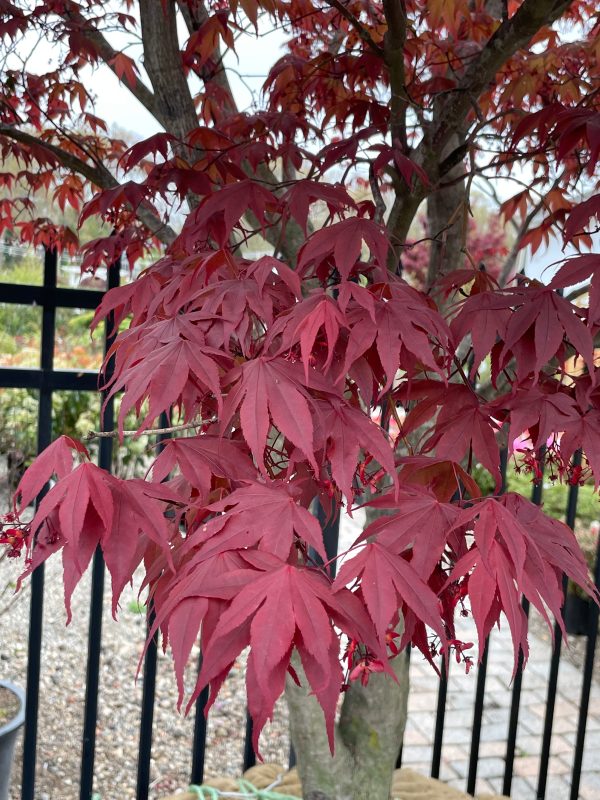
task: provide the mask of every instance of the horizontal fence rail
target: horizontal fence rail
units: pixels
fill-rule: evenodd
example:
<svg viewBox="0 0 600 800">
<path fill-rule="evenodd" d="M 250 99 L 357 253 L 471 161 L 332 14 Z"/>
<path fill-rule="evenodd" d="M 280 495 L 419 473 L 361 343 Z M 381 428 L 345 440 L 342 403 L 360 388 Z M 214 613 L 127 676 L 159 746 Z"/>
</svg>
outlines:
<svg viewBox="0 0 600 800">
<path fill-rule="evenodd" d="M 37 447 L 40 452 L 50 444 L 52 435 L 52 396 L 55 391 L 97 391 L 99 375 L 94 371 L 55 370 L 53 364 L 57 308 L 95 309 L 103 297 L 103 292 L 57 287 L 57 253 L 49 250 L 45 253 L 43 286 L 31 286 L 0 283 L 0 302 L 28 306 L 34 304 L 42 308 L 42 324 L 40 365 L 38 369 L 0 367 L 0 388 L 35 389 L 39 391 L 37 426 Z M 99 681 L 101 657 L 102 619 L 105 567 L 101 553 L 98 549 L 93 558 L 87 654 L 80 779 L 78 793 L 81 800 L 91 800 L 94 790 L 94 765 L 99 704 L 102 700 Z M 42 565 L 32 575 L 29 620 L 26 717 L 21 792 L 21 800 L 36 800 L 43 788 L 36 785 L 36 771 L 44 593 L 44 569 Z M 137 764 L 137 800 L 147 800 L 149 794 L 157 663 L 157 639 L 146 650 L 143 668 L 143 690 Z M 587 721 L 593 677 L 599 610 L 594 605 L 587 638 L 571 778 L 570 800 L 579 798 Z M 546 798 L 556 697 L 561 656 L 561 635 L 557 625 L 546 687 L 546 705 L 535 798 L 542 800 Z M 475 791 L 478 770 L 483 716 L 486 708 L 487 649 L 475 684 L 470 752 L 465 787 L 469 794 Z M 502 792 L 510 794 L 513 782 L 522 692 L 522 673 L 518 670 L 513 681 L 506 733 Z M 190 782 L 199 785 L 204 779 L 207 742 L 207 726 L 204 712 L 208 699 L 208 688 L 196 699 L 194 727 L 190 753 Z M 441 658 L 430 772 L 434 778 L 440 775 L 444 742 L 449 681 L 451 670 Z M 324 529 L 325 548 L 329 559 L 338 552 L 339 518 L 331 522 L 319 508 L 317 512 Z M 256 759 L 252 746 L 252 721 L 247 715 L 244 746 L 240 756 L 240 767 L 246 769 L 254 764 Z M 572 529 L 576 525 L 578 485 L 569 488 L 565 520 Z M 100 438 L 98 462 L 103 469 L 111 470 L 113 439 Z M 112 400 L 103 407 L 101 421 L 103 429 L 113 429 L 114 409 Z M 108 288 L 119 285 L 120 266 L 116 264 L 108 268 Z M 104 353 L 111 347 L 113 322 L 112 315 L 106 321 L 104 335 Z M 539 481 L 532 489 L 532 501 L 540 506 L 543 499 L 543 484 Z M 600 586 L 600 551 L 596 561 L 595 584 Z M 503 487 L 506 483 L 507 458 L 504 452 L 502 462 Z M 529 614 L 529 604 L 523 599 L 523 612 Z M 296 762 L 293 748 L 290 754 L 290 766 Z M 402 657 L 411 659 L 410 648 Z M 402 765 L 402 749 L 398 758 L 398 766 Z"/>
</svg>

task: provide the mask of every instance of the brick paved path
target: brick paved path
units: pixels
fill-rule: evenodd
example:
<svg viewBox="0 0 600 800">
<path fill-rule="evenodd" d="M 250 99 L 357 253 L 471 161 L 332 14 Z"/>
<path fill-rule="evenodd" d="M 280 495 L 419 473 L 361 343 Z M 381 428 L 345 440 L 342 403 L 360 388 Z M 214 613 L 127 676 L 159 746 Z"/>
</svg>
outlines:
<svg viewBox="0 0 600 800">
<path fill-rule="evenodd" d="M 506 625 L 505 630 L 493 632 L 488 660 L 485 701 L 482 723 L 477 792 L 501 792 L 511 696 L 512 645 Z M 530 635 L 531 658 L 524 672 L 511 796 L 519 800 L 535 800 L 546 702 L 547 682 L 551 652 L 549 643 Z M 560 664 L 546 796 L 547 800 L 568 800 L 582 677 L 580 670 L 563 657 Z M 440 778 L 459 789 L 465 790 L 471 739 L 476 672 L 466 675 L 463 668 L 453 663 L 450 668 Z M 412 653 L 410 670 L 411 686 L 409 698 L 409 712 L 403 752 L 403 764 L 425 774 L 429 773 L 432 753 L 438 680 L 431 668 L 417 653 Z M 600 800 L 600 687 L 596 682 L 592 689 L 579 797 L 585 800 Z"/>
<path fill-rule="evenodd" d="M 488 664 L 476 792 L 501 793 L 511 697 L 512 647 L 509 629 L 506 623 L 501 630 L 492 631 Z M 530 658 L 523 675 L 519 720 L 511 796 L 516 800 L 535 800 L 536 795 L 551 653 L 550 643 L 530 634 Z M 466 675 L 463 667 L 454 662 L 450 666 L 440 779 L 459 789 L 466 790 L 477 669 Z M 560 663 L 546 795 L 546 800 L 568 800 L 583 672 L 563 656 Z M 402 764 L 426 775 L 430 773 L 433 745 L 439 678 L 417 650 L 411 654 L 409 711 L 404 743 Z M 583 800 L 600 800 L 600 685 L 594 681 L 591 694 L 579 797 Z M 341 531 L 340 549 L 354 540 L 357 527 L 346 522 Z M 470 619 L 458 635 L 464 641 L 478 641 Z"/>
</svg>

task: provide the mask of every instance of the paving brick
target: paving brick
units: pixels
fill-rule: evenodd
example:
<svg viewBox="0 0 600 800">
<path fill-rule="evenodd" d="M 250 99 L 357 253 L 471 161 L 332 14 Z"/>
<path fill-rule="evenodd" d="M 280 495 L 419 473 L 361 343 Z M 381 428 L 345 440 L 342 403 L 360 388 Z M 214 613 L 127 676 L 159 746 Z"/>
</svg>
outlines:
<svg viewBox="0 0 600 800">
<path fill-rule="evenodd" d="M 526 756 L 515 758 L 513 769 L 514 775 L 531 778 L 537 777 L 539 770 L 539 758 L 536 756 Z"/>
<path fill-rule="evenodd" d="M 491 788 L 489 790 L 491 793 L 500 794 L 502 793 L 503 785 L 503 778 L 489 778 L 485 780 Z"/>
<path fill-rule="evenodd" d="M 590 800 L 598 800 L 600 797 L 600 772 L 595 773 L 589 773 L 582 775 L 580 786 L 580 796 Z"/>
<path fill-rule="evenodd" d="M 403 742 L 403 746 L 425 745 L 429 744 L 429 739 L 422 732 L 415 728 L 409 728 L 407 727 L 404 733 Z"/>
<path fill-rule="evenodd" d="M 434 711 L 437 706 L 437 693 L 431 692 L 416 691 L 416 692 L 409 692 L 408 707 L 409 714 L 415 711 Z"/>
<path fill-rule="evenodd" d="M 535 784 L 528 779 L 517 775 L 518 776 L 513 777 L 511 788 L 511 797 L 515 800 L 534 800 L 535 796 Z M 567 800 L 566 796 L 563 800 Z"/>
<path fill-rule="evenodd" d="M 576 719 L 578 715 L 578 706 L 572 701 L 562 698 L 557 698 L 555 702 L 554 713 L 554 718 L 563 717 L 573 717 Z M 541 717 L 545 718 L 547 706 L 545 702 L 531 704 L 530 709 Z"/>
<path fill-rule="evenodd" d="M 492 741 L 488 742 L 480 742 L 479 753 L 481 758 L 494 756 L 499 757 L 504 757 L 506 752 L 506 743 L 502 741 Z"/>
<path fill-rule="evenodd" d="M 410 766 L 415 763 L 431 763 L 432 754 L 433 750 L 431 745 L 409 745 L 402 748 L 402 765 Z"/>
<path fill-rule="evenodd" d="M 466 744 L 470 745 L 472 737 L 472 731 L 470 726 L 468 727 L 460 727 L 444 730 L 444 741 L 453 744 Z"/>
<path fill-rule="evenodd" d="M 484 794 L 494 794 L 495 792 L 489 780 L 482 778 L 478 777 L 476 783 L 475 790 L 475 794 L 478 796 Z"/>
<path fill-rule="evenodd" d="M 449 728 L 464 727 L 471 727 L 473 723 L 473 708 L 468 709 L 454 710 L 448 709 L 446 713 L 445 723 L 445 727 Z"/>
<path fill-rule="evenodd" d="M 503 758 L 493 757 L 487 757 L 485 758 L 480 758 L 477 767 L 477 776 L 483 778 L 499 778 L 504 775 L 505 767 L 505 762 Z"/>
<path fill-rule="evenodd" d="M 584 755 L 589 749 L 600 750 L 600 731 L 588 730 L 586 733 L 585 740 Z M 564 733 L 565 740 L 573 747 L 574 747 L 576 739 L 576 733 L 574 732 Z"/>
<path fill-rule="evenodd" d="M 600 773 L 600 750 L 586 747 L 584 751 L 582 763 L 582 772 L 591 772 Z M 569 771 L 571 771 L 574 754 L 574 748 L 569 754 L 565 754 L 562 756 L 563 760 L 567 762 L 569 766 Z"/>
<path fill-rule="evenodd" d="M 577 719 L 574 715 L 573 717 L 562 717 L 556 718 L 553 722 L 553 733 L 562 734 L 575 732 L 577 728 Z M 590 718 L 588 718 L 588 726 L 589 728 Z"/>
<path fill-rule="evenodd" d="M 490 691 L 485 693 L 485 708 L 510 708 L 512 697 L 511 693 L 507 690 L 502 690 L 500 691 Z"/>
<path fill-rule="evenodd" d="M 532 711 L 528 708 L 524 708 L 520 710 L 519 719 L 519 726 L 528 732 L 528 733 L 539 734 L 543 731 L 544 721 L 542 717 Z"/>
<path fill-rule="evenodd" d="M 546 788 L 545 800 L 566 800 L 569 796 L 570 784 L 570 780 L 563 777 L 555 776 L 550 776 L 547 781 Z"/>
<path fill-rule="evenodd" d="M 508 708 L 484 708 L 483 718 L 484 724 L 489 723 L 500 723 L 505 724 L 508 730 L 508 725 L 510 712 Z"/>
<path fill-rule="evenodd" d="M 428 741 L 433 741 L 435 725 L 435 713 L 423 711 L 411 712 L 409 710 L 409 718 L 416 728 L 422 732 L 428 739 Z"/>
<path fill-rule="evenodd" d="M 502 723 L 496 723 L 484 726 L 483 725 L 481 732 L 481 742 L 498 741 L 505 741 L 507 736 L 507 726 Z"/>
<path fill-rule="evenodd" d="M 453 761 L 445 758 L 441 761 L 439 779 L 444 782 L 448 782 L 455 779 L 459 776 L 453 766 Z"/>
<path fill-rule="evenodd" d="M 540 755 L 542 746 L 542 736 L 528 735 L 518 737 L 518 748 L 527 755 Z M 573 747 L 565 737 L 554 732 L 551 741 L 551 754 L 572 753 Z"/>
<path fill-rule="evenodd" d="M 505 763 L 503 759 L 496 757 L 490 757 L 488 758 L 480 758 L 477 769 L 477 776 L 483 779 L 496 778 L 500 778 L 504 775 Z M 468 776 L 469 764 L 469 759 L 461 759 L 452 762 L 452 766 L 459 776 L 464 779 Z"/>
</svg>

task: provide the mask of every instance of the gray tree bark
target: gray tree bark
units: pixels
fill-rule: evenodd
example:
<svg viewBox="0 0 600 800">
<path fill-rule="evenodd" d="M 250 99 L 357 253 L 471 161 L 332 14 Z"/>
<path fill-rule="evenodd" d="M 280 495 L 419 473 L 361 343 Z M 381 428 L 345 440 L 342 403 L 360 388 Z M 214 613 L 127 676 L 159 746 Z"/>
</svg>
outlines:
<svg viewBox="0 0 600 800">
<path fill-rule="evenodd" d="M 303 800 L 389 800 L 393 774 L 402 741 L 407 713 L 408 683 L 408 659 L 401 653 L 392 663 L 398 682 L 394 682 L 391 677 L 380 674 L 372 675 L 366 688 L 357 682 L 352 683 L 344 696 L 340 715 L 335 731 L 335 754 L 331 757 L 321 709 L 315 697 L 308 692 L 304 685 L 299 688 L 290 677 L 286 686 L 286 698 L 289 710 L 291 734 L 297 758 L 298 770 L 303 789 Z M 303 677 L 298 658 L 293 665 Z"/>
<path fill-rule="evenodd" d="M 461 267 L 465 259 L 464 250 L 466 242 L 468 202 L 464 163 L 461 161 L 446 174 L 444 180 L 448 185 L 434 191 L 427 199 L 427 235 L 431 238 L 427 280 L 427 284 L 431 287 L 438 277 Z M 464 144 L 464 135 L 455 134 L 445 148 L 442 154 L 443 159 Z"/>
</svg>

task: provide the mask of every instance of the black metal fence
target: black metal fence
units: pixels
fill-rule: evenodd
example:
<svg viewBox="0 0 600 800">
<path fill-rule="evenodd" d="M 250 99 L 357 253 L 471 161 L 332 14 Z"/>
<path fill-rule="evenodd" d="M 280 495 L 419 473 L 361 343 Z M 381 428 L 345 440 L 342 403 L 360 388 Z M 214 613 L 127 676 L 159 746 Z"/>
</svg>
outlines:
<svg viewBox="0 0 600 800">
<path fill-rule="evenodd" d="M 96 391 L 98 378 L 96 372 L 53 369 L 53 359 L 57 308 L 95 309 L 104 294 L 98 291 L 57 287 L 57 254 L 53 250 L 45 253 L 43 286 L 0 283 L 0 302 L 28 306 L 34 304 L 42 308 L 41 356 L 39 369 L 0 367 L 0 388 L 38 389 L 39 393 L 37 446 L 40 451 L 50 444 L 52 433 L 52 394 L 57 391 Z M 103 594 L 105 569 L 100 550 L 93 557 L 91 599 L 86 676 L 86 684 L 79 793 L 80 800 L 90 800 L 93 794 L 95 742 L 98 713 Z M 33 800 L 44 787 L 36 787 L 36 769 L 44 591 L 44 566 L 32 575 L 28 647 L 27 696 L 21 800 Z M 143 690 L 137 766 L 137 800 L 146 800 L 149 795 L 157 650 L 154 641 L 145 653 Z M 593 679 L 599 608 L 593 605 L 587 638 L 571 777 L 570 800 L 576 800 L 579 796 L 587 718 Z M 537 781 L 536 799 L 542 800 L 546 797 L 552 733 L 561 653 L 561 636 L 556 634 L 548 673 L 546 708 Z M 476 785 L 483 715 L 486 699 L 487 651 L 477 673 L 468 774 L 466 780 L 466 791 L 472 795 Z M 506 736 L 505 764 L 502 792 L 510 794 L 513 777 L 523 676 L 519 670 L 513 682 L 510 715 Z M 204 690 L 196 702 L 190 781 L 197 785 L 203 782 L 207 732 L 204 712 L 208 690 Z M 448 677 L 442 660 L 430 772 L 434 778 L 440 775 L 448 683 Z M 247 717 L 245 742 L 240 764 L 245 770 L 256 762 L 251 743 L 251 720 Z M 574 527 L 577 508 L 578 485 L 570 486 L 565 516 L 568 525 Z M 99 445 L 99 465 L 110 471 L 112 461 L 112 439 L 102 438 Z M 327 525 L 325 531 L 327 553 L 337 552 L 337 525 Z M 103 412 L 103 429 L 113 429 L 113 403 L 109 402 Z M 118 285 L 120 269 L 118 263 L 108 269 L 108 288 Z M 533 487 L 533 502 L 542 503 L 542 483 Z M 111 342 L 111 319 L 105 326 L 105 353 Z M 596 558 L 595 583 L 600 586 L 600 558 Z M 528 603 L 523 600 L 524 612 L 529 613 Z"/>
</svg>

